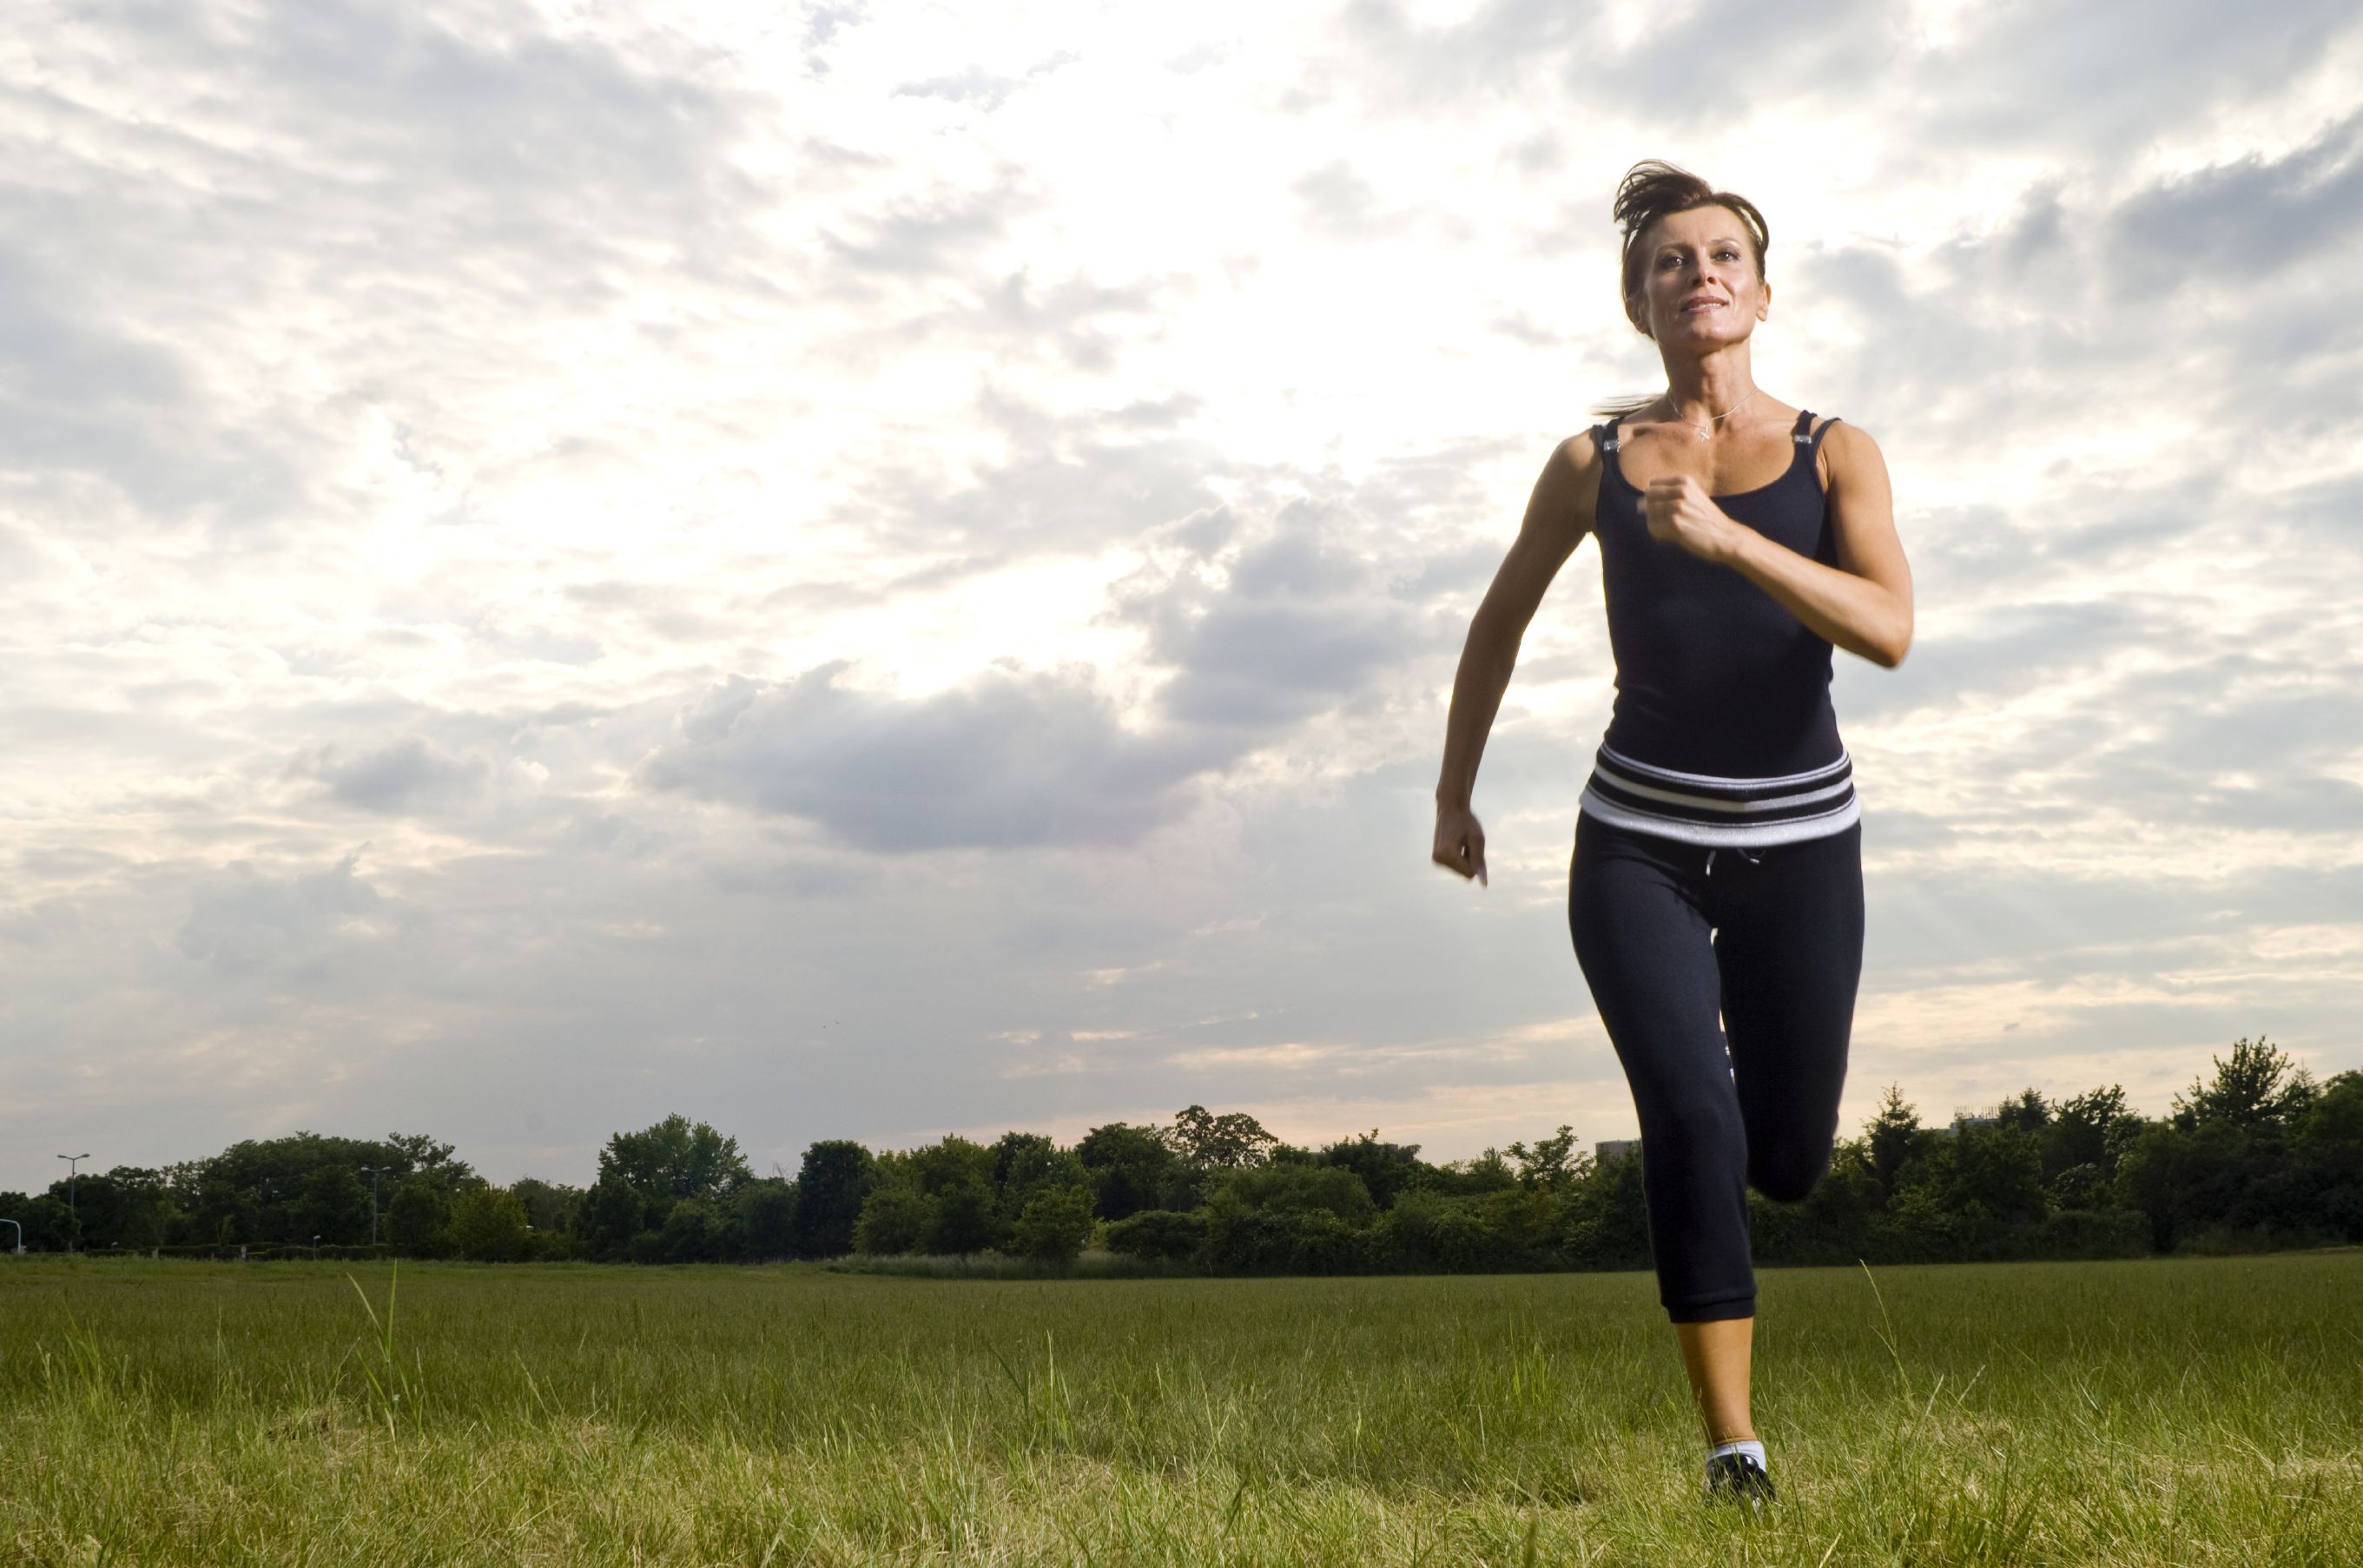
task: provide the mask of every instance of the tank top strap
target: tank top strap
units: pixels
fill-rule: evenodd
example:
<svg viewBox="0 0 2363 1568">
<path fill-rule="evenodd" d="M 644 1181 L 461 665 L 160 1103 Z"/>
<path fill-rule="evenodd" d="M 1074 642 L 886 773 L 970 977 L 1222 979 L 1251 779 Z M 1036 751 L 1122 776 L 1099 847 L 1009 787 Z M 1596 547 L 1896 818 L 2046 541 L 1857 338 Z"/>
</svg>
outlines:
<svg viewBox="0 0 2363 1568">
<path fill-rule="evenodd" d="M 1802 411 L 1792 432 L 1792 439 L 1795 444 L 1817 450 L 1819 445 L 1830 426 L 1838 422 L 1838 416 L 1830 416 L 1817 432 L 1813 429 L 1814 414 L 1809 410 Z"/>
<path fill-rule="evenodd" d="M 1596 425 L 1593 429 L 1597 449 L 1603 454 L 1614 454 L 1620 443 L 1616 434 L 1616 421 L 1612 419 Z"/>
</svg>

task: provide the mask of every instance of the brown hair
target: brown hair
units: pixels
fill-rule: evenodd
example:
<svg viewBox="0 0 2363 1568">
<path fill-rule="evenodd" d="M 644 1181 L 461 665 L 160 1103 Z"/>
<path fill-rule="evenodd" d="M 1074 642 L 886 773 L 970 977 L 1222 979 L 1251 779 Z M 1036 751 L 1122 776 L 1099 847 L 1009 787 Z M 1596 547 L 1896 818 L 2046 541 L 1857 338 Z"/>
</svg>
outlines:
<svg viewBox="0 0 2363 1568">
<path fill-rule="evenodd" d="M 1611 214 L 1622 226 L 1621 293 L 1629 321 L 1634 318 L 1636 299 L 1643 293 L 1642 269 L 1646 260 L 1638 244 L 1651 225 L 1665 215 L 1709 205 L 1722 205 L 1739 215 L 1747 232 L 1759 279 L 1764 277 L 1769 229 L 1755 204 L 1735 193 L 1714 190 L 1706 181 L 1665 161 L 1650 160 L 1635 164 L 1621 181 Z M 1661 393 L 1613 399 L 1593 406 L 1592 413 L 1618 421 L 1654 403 Z M 1636 330 L 1649 336 L 1641 322 L 1634 320 Z"/>
</svg>

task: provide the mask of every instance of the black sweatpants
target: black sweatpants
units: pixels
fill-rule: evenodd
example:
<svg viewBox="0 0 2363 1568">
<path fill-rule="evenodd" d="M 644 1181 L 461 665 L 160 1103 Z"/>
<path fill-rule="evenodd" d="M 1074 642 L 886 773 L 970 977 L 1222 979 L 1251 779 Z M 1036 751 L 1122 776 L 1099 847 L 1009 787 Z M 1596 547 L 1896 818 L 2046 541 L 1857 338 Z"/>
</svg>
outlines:
<svg viewBox="0 0 2363 1568">
<path fill-rule="evenodd" d="M 1613 826 L 1580 812 L 1570 871 L 1570 920 L 1575 953 L 1632 1089 L 1640 1124 L 1645 1201 L 1661 1302 L 1674 1323 L 1753 1316 L 1755 1295 L 1745 1189 L 1784 1201 L 1803 1200 L 1829 1168 L 1865 936 L 1859 821 L 1836 834 L 1759 848 L 1704 847 Z"/>
</svg>

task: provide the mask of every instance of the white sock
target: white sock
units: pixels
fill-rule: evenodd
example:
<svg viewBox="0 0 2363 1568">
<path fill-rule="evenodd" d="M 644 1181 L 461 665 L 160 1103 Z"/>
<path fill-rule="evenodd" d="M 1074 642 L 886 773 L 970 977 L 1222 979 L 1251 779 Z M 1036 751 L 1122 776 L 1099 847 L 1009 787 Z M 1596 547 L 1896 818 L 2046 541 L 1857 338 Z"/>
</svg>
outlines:
<svg viewBox="0 0 2363 1568">
<path fill-rule="evenodd" d="M 1710 1466 L 1714 1459 L 1732 1452 L 1745 1452 L 1754 1459 L 1760 1468 L 1765 1464 L 1765 1448 L 1759 1440 L 1735 1440 L 1715 1445 L 1711 1449 L 1708 1460 Z"/>
</svg>

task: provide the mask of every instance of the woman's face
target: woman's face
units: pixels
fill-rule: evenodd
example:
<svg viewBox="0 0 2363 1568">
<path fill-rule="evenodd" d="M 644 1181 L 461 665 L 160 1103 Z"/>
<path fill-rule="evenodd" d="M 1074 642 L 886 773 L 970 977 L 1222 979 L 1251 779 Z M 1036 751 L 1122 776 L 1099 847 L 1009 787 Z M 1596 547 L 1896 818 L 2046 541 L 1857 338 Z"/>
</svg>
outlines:
<svg viewBox="0 0 2363 1568">
<path fill-rule="evenodd" d="M 1769 288 L 1757 274 L 1753 252 L 1743 220 L 1730 209 L 1711 204 L 1667 215 L 1656 221 L 1643 237 L 1640 298 L 1628 304 L 1650 337 L 1664 348 L 1731 342 L 1746 338 L 1769 309 Z"/>
</svg>

